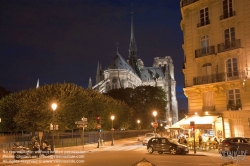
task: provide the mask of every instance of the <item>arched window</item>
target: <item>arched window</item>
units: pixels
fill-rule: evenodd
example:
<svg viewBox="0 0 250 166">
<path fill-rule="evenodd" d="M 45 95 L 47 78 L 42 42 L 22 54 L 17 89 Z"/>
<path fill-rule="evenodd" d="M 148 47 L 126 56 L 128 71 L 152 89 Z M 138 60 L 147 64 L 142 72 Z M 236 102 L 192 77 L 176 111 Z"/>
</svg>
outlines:
<svg viewBox="0 0 250 166">
<path fill-rule="evenodd" d="M 238 72 L 237 59 L 235 58 L 230 58 L 232 59 L 228 59 L 226 63 L 227 73 L 227 77 L 233 77 L 238 76 Z"/>
<path fill-rule="evenodd" d="M 112 80 L 112 89 L 117 89 L 117 79 L 114 77 Z"/>
</svg>

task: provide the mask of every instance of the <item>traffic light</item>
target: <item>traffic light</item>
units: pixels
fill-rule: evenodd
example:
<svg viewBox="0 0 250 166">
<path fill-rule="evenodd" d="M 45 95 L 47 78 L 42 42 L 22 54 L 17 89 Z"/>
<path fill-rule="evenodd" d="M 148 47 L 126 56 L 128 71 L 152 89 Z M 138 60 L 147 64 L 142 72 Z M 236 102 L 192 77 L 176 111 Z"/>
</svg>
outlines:
<svg viewBox="0 0 250 166">
<path fill-rule="evenodd" d="M 191 126 L 191 131 L 194 131 L 195 130 L 195 126 Z"/>
<path fill-rule="evenodd" d="M 101 120 L 101 117 L 97 116 L 96 118 L 97 124 L 100 124 Z"/>
<path fill-rule="evenodd" d="M 190 127 L 191 131 L 194 131 L 195 129 L 195 122 L 194 121 L 190 121 Z"/>
</svg>

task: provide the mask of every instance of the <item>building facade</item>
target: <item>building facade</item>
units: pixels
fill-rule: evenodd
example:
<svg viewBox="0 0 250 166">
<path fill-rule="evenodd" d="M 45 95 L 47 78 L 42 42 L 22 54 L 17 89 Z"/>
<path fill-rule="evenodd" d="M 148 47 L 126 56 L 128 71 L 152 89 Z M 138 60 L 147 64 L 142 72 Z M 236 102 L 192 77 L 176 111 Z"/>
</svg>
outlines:
<svg viewBox="0 0 250 166">
<path fill-rule="evenodd" d="M 176 123 L 178 120 L 178 106 L 176 96 L 176 82 L 174 78 L 174 65 L 172 60 L 170 56 L 162 57 L 154 57 L 153 67 L 145 67 L 143 61 L 139 59 L 137 53 L 137 49 L 134 32 L 133 14 L 132 12 L 131 23 L 131 36 L 129 46 L 129 59 L 125 60 L 119 53 L 117 48 L 116 54 L 113 60 L 108 67 L 108 68 L 103 70 L 101 65 L 98 61 L 96 79 L 96 84 L 91 88 L 103 93 L 108 92 L 109 90 L 121 88 L 134 88 L 139 86 L 148 85 L 156 87 L 161 87 L 166 93 L 167 98 L 166 113 L 166 121 L 171 121 L 171 123 Z"/>
<path fill-rule="evenodd" d="M 182 19 L 180 23 L 184 38 L 183 48 L 185 60 L 183 70 L 185 81 L 184 93 L 188 99 L 188 105 L 189 113 L 187 117 L 193 118 L 194 122 L 196 120 L 200 130 L 196 132 L 214 133 L 214 135 L 222 137 L 232 137 L 239 136 L 250 137 L 250 56 L 250 0 L 181 0 L 180 4 Z M 206 118 L 210 120 L 199 121 L 199 118 Z M 187 128 L 189 120 L 186 122 Z"/>
</svg>

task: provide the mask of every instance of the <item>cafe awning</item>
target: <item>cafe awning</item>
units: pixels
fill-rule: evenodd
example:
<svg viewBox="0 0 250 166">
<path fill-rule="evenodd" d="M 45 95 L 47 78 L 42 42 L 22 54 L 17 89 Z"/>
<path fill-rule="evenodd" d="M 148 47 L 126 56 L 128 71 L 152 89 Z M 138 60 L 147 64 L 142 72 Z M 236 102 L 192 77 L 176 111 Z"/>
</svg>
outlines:
<svg viewBox="0 0 250 166">
<path fill-rule="evenodd" d="M 185 118 L 181 120 L 174 124 L 170 127 L 168 128 L 171 129 L 183 129 L 181 126 L 181 125 L 185 120 Z"/>
<path fill-rule="evenodd" d="M 172 126 L 169 128 L 173 127 L 174 128 L 180 127 L 178 128 L 182 129 L 180 128 L 185 129 L 190 129 L 190 122 L 193 121 L 195 122 L 195 129 L 210 129 L 214 128 L 212 126 L 214 122 L 218 119 L 218 116 L 190 116 L 192 117 L 188 117 L 183 119 L 176 123 Z"/>
</svg>

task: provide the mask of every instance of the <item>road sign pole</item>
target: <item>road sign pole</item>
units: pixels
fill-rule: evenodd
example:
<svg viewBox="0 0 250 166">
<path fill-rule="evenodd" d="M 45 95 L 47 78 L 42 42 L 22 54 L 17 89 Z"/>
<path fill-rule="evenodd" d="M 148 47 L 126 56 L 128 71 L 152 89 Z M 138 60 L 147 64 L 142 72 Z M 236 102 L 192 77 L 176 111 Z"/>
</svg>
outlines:
<svg viewBox="0 0 250 166">
<path fill-rule="evenodd" d="M 82 150 L 84 150 L 84 120 L 85 118 L 83 116 L 82 120 L 83 126 L 82 139 L 83 147 L 82 145 Z"/>
</svg>

